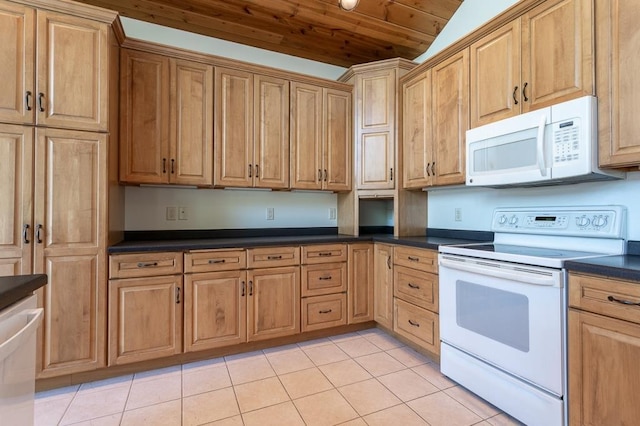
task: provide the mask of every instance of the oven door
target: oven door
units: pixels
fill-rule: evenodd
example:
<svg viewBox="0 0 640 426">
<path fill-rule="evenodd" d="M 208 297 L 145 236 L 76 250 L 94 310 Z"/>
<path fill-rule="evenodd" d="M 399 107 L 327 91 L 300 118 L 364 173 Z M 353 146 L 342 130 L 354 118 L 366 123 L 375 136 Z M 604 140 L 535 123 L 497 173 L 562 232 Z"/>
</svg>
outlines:
<svg viewBox="0 0 640 426">
<path fill-rule="evenodd" d="M 444 254 L 439 256 L 440 332 L 442 341 L 514 376 L 561 397 L 564 389 L 563 337 L 564 271 L 557 269 L 545 268 Z"/>
</svg>

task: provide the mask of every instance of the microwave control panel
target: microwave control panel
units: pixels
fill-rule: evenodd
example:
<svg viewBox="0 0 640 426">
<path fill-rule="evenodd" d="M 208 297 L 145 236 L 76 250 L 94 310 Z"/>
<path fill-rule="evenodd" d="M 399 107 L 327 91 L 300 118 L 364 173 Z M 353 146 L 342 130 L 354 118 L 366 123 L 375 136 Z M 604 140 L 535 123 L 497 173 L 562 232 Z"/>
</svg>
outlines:
<svg viewBox="0 0 640 426">
<path fill-rule="evenodd" d="M 580 156 L 580 134 L 579 119 L 573 119 L 571 120 L 553 124 L 553 163 L 562 163 L 579 160 Z"/>
<path fill-rule="evenodd" d="M 517 208 L 511 209 L 495 209 L 493 218 L 492 231 L 499 232 L 564 235 L 594 236 L 603 237 L 612 235 L 611 239 L 624 229 L 625 209 L 620 206 L 604 206 L 597 208 L 583 208 L 562 207 L 538 210 Z"/>
</svg>

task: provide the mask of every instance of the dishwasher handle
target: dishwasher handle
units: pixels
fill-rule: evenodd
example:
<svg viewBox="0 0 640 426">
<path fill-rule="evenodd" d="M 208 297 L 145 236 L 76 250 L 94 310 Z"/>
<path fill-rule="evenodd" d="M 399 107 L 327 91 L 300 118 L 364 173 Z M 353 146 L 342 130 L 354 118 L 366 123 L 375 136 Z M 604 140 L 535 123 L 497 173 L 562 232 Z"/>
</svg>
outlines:
<svg viewBox="0 0 640 426">
<path fill-rule="evenodd" d="M 530 268 L 525 266 L 509 265 L 501 263 L 481 260 L 475 260 L 459 258 L 453 258 L 445 256 L 441 256 L 439 260 L 440 267 L 463 271 L 492 277 L 501 278 L 533 285 L 546 286 L 561 287 L 562 283 L 559 277 L 561 271 Z M 440 275 L 442 275 L 442 269 L 439 269 Z"/>
<path fill-rule="evenodd" d="M 0 364 L 21 346 L 28 341 L 39 325 L 43 315 L 43 308 L 36 308 L 38 309 L 29 310 L 26 314 L 28 319 L 27 324 L 12 336 L 0 344 Z"/>
</svg>

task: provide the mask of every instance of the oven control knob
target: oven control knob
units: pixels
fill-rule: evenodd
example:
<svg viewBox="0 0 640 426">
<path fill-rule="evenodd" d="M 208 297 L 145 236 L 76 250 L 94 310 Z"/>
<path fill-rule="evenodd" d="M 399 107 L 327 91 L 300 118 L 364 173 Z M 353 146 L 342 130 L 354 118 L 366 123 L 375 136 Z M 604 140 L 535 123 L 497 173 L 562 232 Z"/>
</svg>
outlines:
<svg viewBox="0 0 640 426">
<path fill-rule="evenodd" d="M 605 226 L 607 223 L 607 217 L 605 216 L 594 216 L 593 220 L 592 221 L 593 226 L 597 228 L 601 228 Z"/>
<path fill-rule="evenodd" d="M 576 218 L 576 222 L 577 226 L 581 227 L 585 227 L 589 225 L 591 221 L 590 220 L 590 219 L 585 216 L 581 216 L 581 217 Z"/>
<path fill-rule="evenodd" d="M 511 225 L 516 225 L 518 221 L 518 217 L 514 215 L 510 218 L 509 223 Z"/>
<path fill-rule="evenodd" d="M 498 219 L 498 223 L 501 225 L 503 225 L 507 223 L 507 219 L 506 215 L 501 215 Z"/>
</svg>

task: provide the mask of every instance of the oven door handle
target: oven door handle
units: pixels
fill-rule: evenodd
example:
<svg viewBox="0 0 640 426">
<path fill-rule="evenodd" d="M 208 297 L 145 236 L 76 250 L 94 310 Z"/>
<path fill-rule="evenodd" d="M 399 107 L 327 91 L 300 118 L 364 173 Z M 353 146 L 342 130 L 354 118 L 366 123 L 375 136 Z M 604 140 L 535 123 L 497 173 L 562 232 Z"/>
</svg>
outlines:
<svg viewBox="0 0 640 426">
<path fill-rule="evenodd" d="M 515 266 L 515 267 L 499 265 L 495 263 L 467 260 L 452 260 L 446 257 L 441 257 L 439 261 L 440 267 L 463 271 L 482 275 L 510 280 L 535 285 L 561 287 L 561 281 L 557 278 L 555 273 L 536 270 Z M 440 274 L 442 277 L 442 270 Z"/>
</svg>

